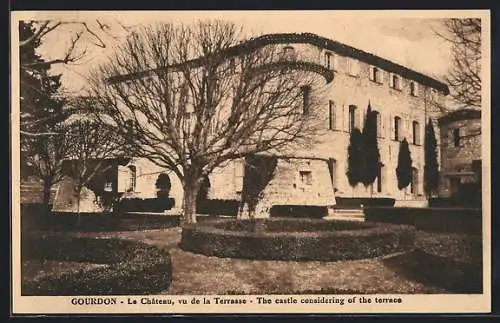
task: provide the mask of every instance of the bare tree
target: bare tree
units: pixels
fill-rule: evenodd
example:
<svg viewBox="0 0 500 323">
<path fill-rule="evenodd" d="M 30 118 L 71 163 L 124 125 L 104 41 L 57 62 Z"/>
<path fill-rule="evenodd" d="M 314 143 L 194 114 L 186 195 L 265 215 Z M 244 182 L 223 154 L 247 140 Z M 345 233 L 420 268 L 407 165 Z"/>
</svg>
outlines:
<svg viewBox="0 0 500 323">
<path fill-rule="evenodd" d="M 447 76 L 447 81 L 451 87 L 451 95 L 453 99 L 464 107 L 472 107 L 481 108 L 481 19 L 477 18 L 467 18 L 463 19 L 447 19 L 444 24 L 446 32 L 437 34 L 451 43 L 452 57 L 452 66 Z"/>
<path fill-rule="evenodd" d="M 173 170 L 182 183 L 184 192 L 183 202 L 184 222 L 196 223 L 195 203 L 199 188 L 204 178 L 217 167 L 225 165 L 228 161 L 243 157 L 250 153 L 261 153 L 276 154 L 292 143 L 303 144 L 310 140 L 316 128 L 309 110 L 318 103 L 319 95 L 312 96 L 311 91 L 319 83 L 319 76 L 311 71 L 300 69 L 302 65 L 292 59 L 287 59 L 280 48 L 273 45 L 257 48 L 246 48 L 236 25 L 218 21 L 204 21 L 192 26 L 162 24 L 133 33 L 109 62 L 102 66 L 90 81 L 91 95 L 104 106 L 110 107 L 110 115 L 118 126 L 117 131 L 127 135 L 127 130 L 133 128 L 133 137 L 134 154 L 147 158 L 155 164 Z"/>
<path fill-rule="evenodd" d="M 65 137 L 70 148 L 66 162 L 65 174 L 69 174 L 75 183 L 74 187 L 74 191 L 77 201 L 77 212 L 80 213 L 80 205 L 82 189 L 87 186 L 93 181 L 95 177 L 101 175 L 109 169 L 115 160 L 124 156 L 126 151 L 125 140 L 117 134 L 111 122 L 99 121 L 94 118 L 94 114 L 89 115 L 75 115 L 64 122 L 68 129 Z M 82 99 L 80 104 L 90 104 L 89 99 Z"/>
<path fill-rule="evenodd" d="M 66 137 L 66 128 L 61 125 L 55 125 L 50 129 L 58 134 L 57 135 L 45 136 L 21 136 L 21 155 L 23 159 L 23 163 L 27 165 L 31 173 L 43 181 L 43 204 L 48 205 L 50 201 L 52 187 L 63 179 L 64 175 L 62 166 L 65 158 L 67 158 L 70 148 L 70 144 Z"/>
<path fill-rule="evenodd" d="M 69 44 L 66 48 L 58 57 L 45 61 L 34 61 L 21 64 L 21 69 L 29 69 L 47 67 L 56 64 L 67 64 L 76 63 L 88 54 L 88 44 L 100 48 L 106 48 L 110 38 L 117 39 L 119 31 L 123 30 L 127 32 L 131 30 L 133 26 L 127 26 L 118 22 L 106 22 L 99 19 L 93 21 L 65 20 L 36 20 L 27 22 L 35 26 L 36 32 L 26 39 L 21 39 L 19 43 L 20 48 L 32 46 L 32 44 L 37 44 L 42 43 L 47 36 L 52 33 L 68 27 L 73 31 L 69 40 Z"/>
<path fill-rule="evenodd" d="M 90 54 L 89 48 L 106 48 L 109 42 L 119 38 L 120 33 L 128 32 L 134 27 L 124 25 L 117 22 L 105 22 L 98 19 L 94 21 L 73 21 L 69 20 L 63 21 L 46 20 L 40 21 L 19 21 L 20 84 L 21 93 L 20 129 L 22 136 L 51 136 L 59 134 L 52 130 L 40 131 L 46 123 L 54 123 L 61 120 L 55 120 L 62 115 L 57 113 L 56 109 L 50 107 L 48 100 L 63 102 L 66 96 L 58 89 L 61 85 L 60 80 L 61 75 L 50 75 L 50 69 L 53 65 L 60 64 L 68 65 L 77 63 L 86 56 Z M 54 58 L 44 59 L 38 52 L 39 48 L 49 36 L 58 33 L 64 35 L 66 31 L 69 43 L 66 48 L 61 50 L 60 54 Z M 52 110 L 54 113 L 44 113 Z"/>
</svg>

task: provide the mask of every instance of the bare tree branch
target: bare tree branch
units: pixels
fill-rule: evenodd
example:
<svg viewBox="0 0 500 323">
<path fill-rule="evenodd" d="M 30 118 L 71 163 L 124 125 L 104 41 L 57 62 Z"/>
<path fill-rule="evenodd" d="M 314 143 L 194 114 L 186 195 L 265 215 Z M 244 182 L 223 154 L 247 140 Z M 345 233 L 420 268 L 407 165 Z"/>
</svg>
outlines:
<svg viewBox="0 0 500 323">
<path fill-rule="evenodd" d="M 318 74 L 300 68 L 300 62 L 283 60 L 282 48 L 275 45 L 269 45 L 230 55 L 225 54 L 228 49 L 241 43 L 241 31 L 234 25 L 219 21 L 209 21 L 190 26 L 175 26 L 167 24 L 147 27 L 132 34 L 111 59 L 97 70 L 89 81 L 91 89 L 89 95 L 107 109 L 116 126 L 117 133 L 128 138 L 137 156 L 147 158 L 156 164 L 168 167 L 180 178 L 184 188 L 184 209 L 188 221 L 195 221 L 192 203 L 204 176 L 231 160 L 242 157 L 250 153 L 278 153 L 287 146 L 310 142 L 313 134 L 318 131 L 315 120 L 305 112 L 321 102 L 321 95 L 312 95 L 311 90 L 317 91 L 322 79 Z M 124 81 L 109 82 L 109 78 L 116 80 L 122 75 L 141 75 Z M 126 123 L 134 124 L 132 136 Z M 303 102 L 306 94 L 308 98 L 307 108 Z"/>
<path fill-rule="evenodd" d="M 453 57 L 451 67 L 446 78 L 451 88 L 451 95 L 453 99 L 464 107 L 472 107 L 481 108 L 481 19 L 473 18 L 467 18 L 463 19 L 449 19 L 445 21 L 444 25 L 446 33 L 436 32 L 438 35 L 450 43 Z"/>
</svg>

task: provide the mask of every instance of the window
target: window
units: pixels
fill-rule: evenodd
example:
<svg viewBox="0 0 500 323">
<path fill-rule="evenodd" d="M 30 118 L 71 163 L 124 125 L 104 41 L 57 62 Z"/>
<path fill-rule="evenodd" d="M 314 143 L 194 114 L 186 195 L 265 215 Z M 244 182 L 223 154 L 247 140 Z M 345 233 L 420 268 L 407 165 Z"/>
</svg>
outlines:
<svg viewBox="0 0 500 323">
<path fill-rule="evenodd" d="M 301 183 L 307 185 L 312 185 L 312 172 L 310 171 L 299 171 L 300 179 Z"/>
<path fill-rule="evenodd" d="M 351 59 L 347 58 L 347 62 L 348 70 L 349 75 L 354 76 L 358 76 L 359 74 L 359 65 L 358 61 Z"/>
<path fill-rule="evenodd" d="M 331 99 L 329 102 L 329 130 L 334 130 L 335 128 L 335 104 Z"/>
<path fill-rule="evenodd" d="M 107 192 L 111 192 L 113 190 L 113 186 L 111 181 L 107 181 L 109 182 L 105 182 L 104 187 L 104 191 Z"/>
<path fill-rule="evenodd" d="M 325 66 L 329 69 L 333 68 L 332 67 L 332 54 L 330 52 L 326 52 L 325 55 Z"/>
<path fill-rule="evenodd" d="M 457 128 L 453 129 L 453 141 L 454 147 L 460 147 L 460 128 Z"/>
<path fill-rule="evenodd" d="M 310 101 L 310 97 L 311 87 L 309 86 L 303 86 L 301 87 L 303 99 L 303 114 L 305 115 L 309 114 Z"/>
<path fill-rule="evenodd" d="M 128 165 L 129 171 L 129 186 L 127 190 L 127 192 L 131 192 L 135 191 L 136 185 L 136 166 L 130 165 L 129 167 Z"/>
<path fill-rule="evenodd" d="M 283 50 L 283 58 L 287 60 L 295 60 L 296 58 L 296 53 L 294 47 L 290 46 L 285 46 Z"/>
<path fill-rule="evenodd" d="M 411 81 L 410 84 L 410 95 L 413 96 L 417 96 L 418 94 L 418 84 L 415 82 Z"/>
<path fill-rule="evenodd" d="M 382 71 L 376 67 L 373 67 L 373 65 L 370 69 L 370 80 L 378 83 L 382 83 Z"/>
<path fill-rule="evenodd" d="M 383 164 L 380 164 L 378 171 L 377 180 L 377 192 L 380 193 L 382 192 L 382 188 L 383 180 L 382 176 L 383 172 Z"/>
<path fill-rule="evenodd" d="M 356 111 L 357 107 L 354 105 L 350 105 L 349 108 L 349 132 L 351 133 L 354 129 L 356 126 Z"/>
<path fill-rule="evenodd" d="M 413 121 L 412 123 L 412 127 L 413 143 L 415 145 L 420 145 L 420 127 L 418 122 L 417 121 Z"/>
<path fill-rule="evenodd" d="M 395 74 L 392 74 L 391 76 L 390 83 L 390 87 L 395 89 L 400 90 L 401 88 L 401 81 L 399 76 Z"/>
<path fill-rule="evenodd" d="M 236 189 L 236 193 L 239 194 L 242 192 L 243 181 L 244 175 L 244 169 L 245 165 L 243 160 L 236 160 L 234 166 L 234 184 Z"/>
<path fill-rule="evenodd" d="M 396 116 L 394 119 L 394 140 L 398 140 L 398 142 L 401 138 L 401 125 L 402 121 L 400 117 Z"/>
</svg>

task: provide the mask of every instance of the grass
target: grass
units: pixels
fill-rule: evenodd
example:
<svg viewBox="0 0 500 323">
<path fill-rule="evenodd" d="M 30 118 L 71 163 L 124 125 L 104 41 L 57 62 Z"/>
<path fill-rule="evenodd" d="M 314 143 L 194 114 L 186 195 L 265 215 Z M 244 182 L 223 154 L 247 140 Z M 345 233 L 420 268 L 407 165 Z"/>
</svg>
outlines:
<svg viewBox="0 0 500 323">
<path fill-rule="evenodd" d="M 136 240 L 157 246 L 170 252 L 173 265 L 173 275 L 172 284 L 168 290 L 164 290 L 160 294 L 172 294 L 176 295 L 189 294 L 309 294 L 321 293 L 410 294 L 447 293 L 447 290 L 406 278 L 398 272 L 398 267 L 387 261 L 387 257 L 382 258 L 332 262 L 310 261 L 264 261 L 211 257 L 183 251 L 177 246 L 180 240 L 181 228 L 169 228 L 161 230 L 114 232 L 78 233 L 79 236 L 105 237 L 114 237 L 124 239 Z"/>
</svg>

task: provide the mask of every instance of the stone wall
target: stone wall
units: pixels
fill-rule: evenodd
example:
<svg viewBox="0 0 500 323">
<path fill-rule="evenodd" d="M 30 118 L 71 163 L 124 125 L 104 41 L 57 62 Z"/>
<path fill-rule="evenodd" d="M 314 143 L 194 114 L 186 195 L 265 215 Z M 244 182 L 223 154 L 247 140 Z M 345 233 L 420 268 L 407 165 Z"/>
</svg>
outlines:
<svg viewBox="0 0 500 323">
<path fill-rule="evenodd" d="M 442 156 L 441 157 L 441 173 L 439 195 L 443 197 L 447 197 L 451 195 L 450 176 L 459 176 L 458 173 L 469 174 L 474 172 L 472 163 L 476 160 L 481 160 L 481 119 L 469 119 L 465 120 L 458 120 L 441 126 L 440 131 Z M 455 129 L 460 129 L 460 138 L 457 146 L 455 146 L 453 131 Z M 469 175 L 468 177 L 473 177 L 473 175 Z"/>
</svg>

